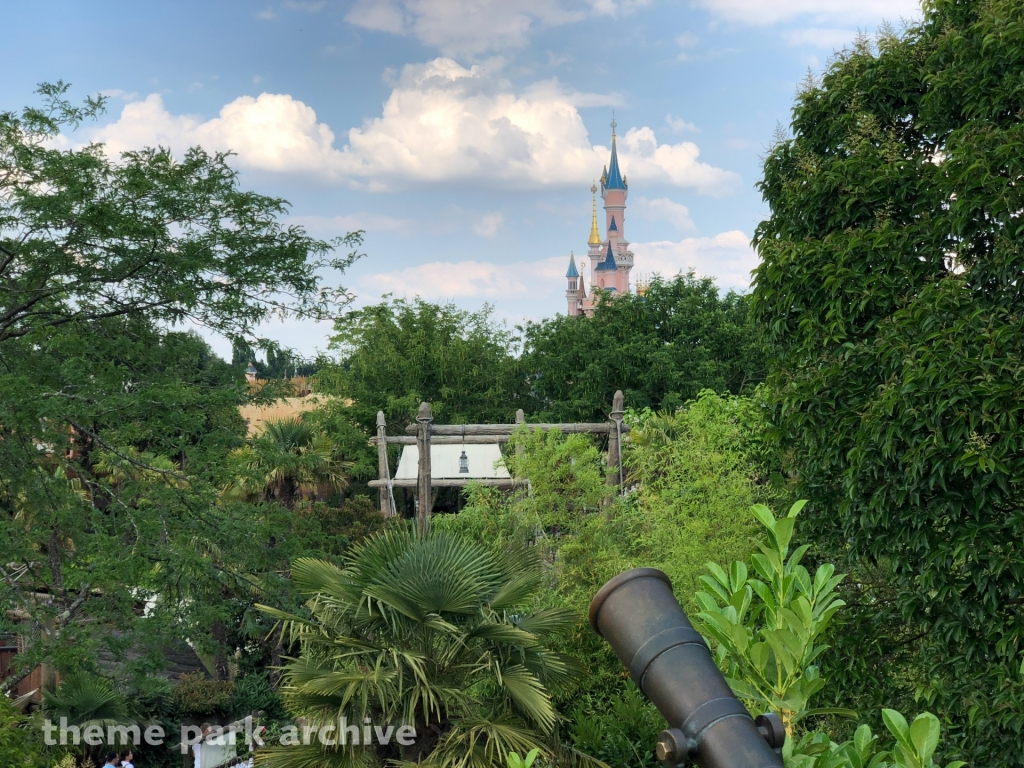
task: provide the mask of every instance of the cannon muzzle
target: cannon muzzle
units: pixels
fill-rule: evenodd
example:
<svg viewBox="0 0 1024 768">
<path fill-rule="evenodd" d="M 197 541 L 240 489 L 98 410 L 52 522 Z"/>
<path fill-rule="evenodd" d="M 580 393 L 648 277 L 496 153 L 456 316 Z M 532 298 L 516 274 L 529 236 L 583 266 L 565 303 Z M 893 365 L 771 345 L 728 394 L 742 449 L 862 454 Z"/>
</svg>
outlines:
<svg viewBox="0 0 1024 768">
<path fill-rule="evenodd" d="M 779 717 L 773 713 L 753 719 L 728 686 L 703 638 L 694 628 L 673 595 L 670 579 L 658 569 L 640 568 L 621 573 L 605 584 L 593 599 L 589 612 L 590 626 L 609 643 L 638 686 L 664 716 L 670 727 L 660 734 L 656 754 L 666 768 L 685 766 L 692 760 L 699 768 L 782 768 L 781 750 L 786 734 Z"/>
</svg>

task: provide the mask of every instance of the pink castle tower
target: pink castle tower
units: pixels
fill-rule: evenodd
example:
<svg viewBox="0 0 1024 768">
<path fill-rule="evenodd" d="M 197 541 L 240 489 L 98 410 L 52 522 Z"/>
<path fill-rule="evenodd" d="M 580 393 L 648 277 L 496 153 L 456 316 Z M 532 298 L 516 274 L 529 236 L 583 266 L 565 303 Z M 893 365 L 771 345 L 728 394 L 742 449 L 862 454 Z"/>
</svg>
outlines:
<svg viewBox="0 0 1024 768">
<path fill-rule="evenodd" d="M 630 292 L 630 282 L 629 277 L 634 261 L 625 236 L 625 211 L 628 186 L 626 177 L 621 174 L 617 154 L 615 127 L 617 123 L 612 119 L 612 145 L 610 162 L 602 174 L 600 191 L 604 203 L 606 239 L 602 240 L 598 228 L 596 209 L 597 185 L 592 186 L 592 221 L 588 249 L 591 272 L 589 297 L 572 255 L 567 276 L 569 287 L 566 293 L 569 315 L 592 315 L 597 302 L 596 292 L 604 291 L 612 295 L 622 295 Z"/>
</svg>

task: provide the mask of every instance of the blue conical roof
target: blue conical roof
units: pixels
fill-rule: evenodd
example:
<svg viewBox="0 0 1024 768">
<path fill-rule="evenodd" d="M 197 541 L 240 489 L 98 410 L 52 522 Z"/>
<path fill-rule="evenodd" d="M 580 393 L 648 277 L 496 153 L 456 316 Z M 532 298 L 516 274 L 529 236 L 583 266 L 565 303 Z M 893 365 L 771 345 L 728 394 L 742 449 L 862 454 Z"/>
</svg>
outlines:
<svg viewBox="0 0 1024 768">
<path fill-rule="evenodd" d="M 595 270 L 616 270 L 617 267 L 611 245 L 609 242 L 605 258 L 595 267 Z"/>
<path fill-rule="evenodd" d="M 625 190 L 627 187 L 620 172 L 617 154 L 616 141 L 616 137 L 613 131 L 612 138 L 612 145 L 610 166 L 603 180 L 604 189 L 612 189 Z"/>
<path fill-rule="evenodd" d="M 578 278 L 579 275 L 573 254 L 570 258 L 570 264 L 566 276 L 568 278 Z"/>
</svg>

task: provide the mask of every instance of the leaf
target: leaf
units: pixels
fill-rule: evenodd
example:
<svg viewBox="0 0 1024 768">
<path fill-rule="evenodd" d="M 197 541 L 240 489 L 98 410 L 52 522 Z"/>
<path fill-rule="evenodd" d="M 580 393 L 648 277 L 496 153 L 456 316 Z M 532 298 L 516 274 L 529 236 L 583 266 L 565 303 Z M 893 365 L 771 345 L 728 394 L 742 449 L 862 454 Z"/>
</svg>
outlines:
<svg viewBox="0 0 1024 768">
<path fill-rule="evenodd" d="M 787 518 L 796 518 L 801 511 L 808 502 L 808 500 L 804 499 L 795 502 L 790 508 L 787 514 Z"/>
<path fill-rule="evenodd" d="M 867 751 L 877 739 L 872 733 L 870 727 L 866 724 L 861 724 L 855 731 L 853 742 L 855 747 L 862 757 L 868 757 Z"/>
<path fill-rule="evenodd" d="M 910 738 L 923 764 L 929 763 L 939 741 L 940 735 L 940 724 L 938 718 L 931 713 L 926 712 L 917 716 L 910 727 Z"/>
<path fill-rule="evenodd" d="M 889 731 L 897 741 L 898 744 L 906 749 L 911 753 L 915 752 L 914 746 L 910 738 L 909 728 L 905 718 L 897 711 L 890 709 L 883 709 L 882 714 L 884 723 Z"/>
</svg>

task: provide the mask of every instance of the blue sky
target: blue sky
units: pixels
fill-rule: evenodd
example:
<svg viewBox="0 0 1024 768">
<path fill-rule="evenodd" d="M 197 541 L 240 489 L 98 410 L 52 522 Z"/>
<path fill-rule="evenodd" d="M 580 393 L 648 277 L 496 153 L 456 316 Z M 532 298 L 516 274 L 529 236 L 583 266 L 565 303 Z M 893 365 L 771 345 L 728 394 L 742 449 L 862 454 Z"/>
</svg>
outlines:
<svg viewBox="0 0 1024 768">
<path fill-rule="evenodd" d="M 630 182 L 626 234 L 637 257 L 633 275 L 693 268 L 727 288 L 745 290 L 756 259 L 747 243 L 766 209 L 755 188 L 761 157 L 779 123 L 786 127 L 798 82 L 861 31 L 920 16 L 916 0 L 428 0 L 220 2 L 35 2 L 7 3 L 2 13 L 7 34 L 0 52 L 0 109 L 31 104 L 36 83 L 64 78 L 79 96 L 100 91 L 111 96 L 107 115 L 71 140 L 103 140 L 111 151 L 161 144 L 179 153 L 192 144 L 235 151 L 244 186 L 292 201 L 291 218 L 324 238 L 364 228 L 366 256 L 342 280 L 361 304 L 378 300 L 382 293 L 448 300 L 473 310 L 488 301 L 512 324 L 564 312 L 564 273 L 570 251 L 585 253 L 590 220 L 590 184 L 607 161 L 612 109 L 618 124 L 620 160 Z M 325 347 L 329 325 L 288 323 L 268 325 L 263 331 L 306 355 Z"/>
</svg>

